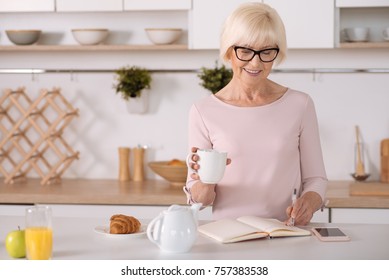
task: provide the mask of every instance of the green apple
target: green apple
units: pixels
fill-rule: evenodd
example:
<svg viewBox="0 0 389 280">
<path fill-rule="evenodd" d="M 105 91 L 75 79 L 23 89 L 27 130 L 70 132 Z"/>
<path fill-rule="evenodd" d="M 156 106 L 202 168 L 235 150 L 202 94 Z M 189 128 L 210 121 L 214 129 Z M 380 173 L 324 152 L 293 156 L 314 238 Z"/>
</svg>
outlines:
<svg viewBox="0 0 389 280">
<path fill-rule="evenodd" d="M 18 229 L 19 230 L 15 230 L 8 233 L 6 237 L 5 243 L 6 249 L 9 255 L 14 258 L 22 258 L 26 256 L 25 239 L 25 232 L 26 231 Z"/>
</svg>

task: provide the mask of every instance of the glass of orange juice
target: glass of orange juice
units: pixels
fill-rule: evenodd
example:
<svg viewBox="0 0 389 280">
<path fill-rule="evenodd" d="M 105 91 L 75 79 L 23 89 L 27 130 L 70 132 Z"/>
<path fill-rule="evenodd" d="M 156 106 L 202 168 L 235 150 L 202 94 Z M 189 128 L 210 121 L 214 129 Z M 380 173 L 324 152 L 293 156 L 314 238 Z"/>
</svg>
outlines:
<svg viewBox="0 0 389 280">
<path fill-rule="evenodd" d="M 32 260 L 47 260 L 51 259 L 52 255 L 53 242 L 52 223 L 52 211 L 50 207 L 46 206 L 38 205 L 33 207 L 26 209 L 26 224 L 25 235 L 26 251 L 27 259 Z"/>
</svg>

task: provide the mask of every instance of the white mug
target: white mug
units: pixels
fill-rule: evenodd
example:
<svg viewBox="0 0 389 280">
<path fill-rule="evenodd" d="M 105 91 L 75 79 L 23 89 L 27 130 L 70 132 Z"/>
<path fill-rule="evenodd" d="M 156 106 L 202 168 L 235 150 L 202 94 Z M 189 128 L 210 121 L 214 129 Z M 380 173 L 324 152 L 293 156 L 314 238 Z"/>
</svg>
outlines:
<svg viewBox="0 0 389 280">
<path fill-rule="evenodd" d="M 200 167 L 197 171 L 191 168 L 190 163 L 192 156 L 196 153 L 192 153 L 187 156 L 186 162 L 188 167 L 194 172 L 198 173 L 200 179 L 203 183 L 210 184 L 215 184 L 219 182 L 223 178 L 226 165 L 227 161 L 227 152 L 220 152 L 216 150 L 210 149 L 199 149 L 196 154 L 199 156 L 199 160 L 197 162 Z"/>
<path fill-rule="evenodd" d="M 383 36 L 385 40 L 389 40 L 389 27 L 387 27 L 387 28 L 383 30 Z"/>
<path fill-rule="evenodd" d="M 361 27 L 355 27 L 353 28 L 346 28 L 345 31 L 346 40 L 349 41 L 355 42 L 362 41 L 367 41 L 369 32 L 369 28 Z"/>
</svg>

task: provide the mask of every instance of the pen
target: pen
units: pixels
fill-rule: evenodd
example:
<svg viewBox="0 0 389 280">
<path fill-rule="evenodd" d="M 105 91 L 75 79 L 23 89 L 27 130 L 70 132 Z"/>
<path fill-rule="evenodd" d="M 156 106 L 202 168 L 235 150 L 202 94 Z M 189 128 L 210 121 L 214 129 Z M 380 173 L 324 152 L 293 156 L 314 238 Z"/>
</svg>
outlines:
<svg viewBox="0 0 389 280">
<path fill-rule="evenodd" d="M 294 205 L 297 198 L 297 191 L 295 187 L 292 195 L 292 209 Z M 293 226 L 294 226 L 295 219 L 292 217 L 291 216 L 291 221 L 290 225 Z"/>
</svg>

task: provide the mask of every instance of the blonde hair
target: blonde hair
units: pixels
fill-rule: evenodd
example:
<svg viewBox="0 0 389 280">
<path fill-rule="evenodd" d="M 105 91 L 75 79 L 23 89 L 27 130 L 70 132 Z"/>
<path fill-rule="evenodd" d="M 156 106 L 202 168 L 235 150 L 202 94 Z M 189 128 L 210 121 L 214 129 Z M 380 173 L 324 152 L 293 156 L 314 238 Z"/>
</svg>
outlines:
<svg viewBox="0 0 389 280">
<path fill-rule="evenodd" d="M 286 40 L 286 34 L 283 22 L 276 10 L 266 4 L 255 2 L 241 4 L 225 21 L 221 35 L 220 48 L 220 58 L 226 62 L 228 62 L 230 53 L 233 45 L 246 46 L 253 46 L 259 43 L 269 46 L 277 46 L 279 49 L 279 53 L 275 61 L 276 65 L 280 63 L 285 59 L 287 47 Z"/>
</svg>

